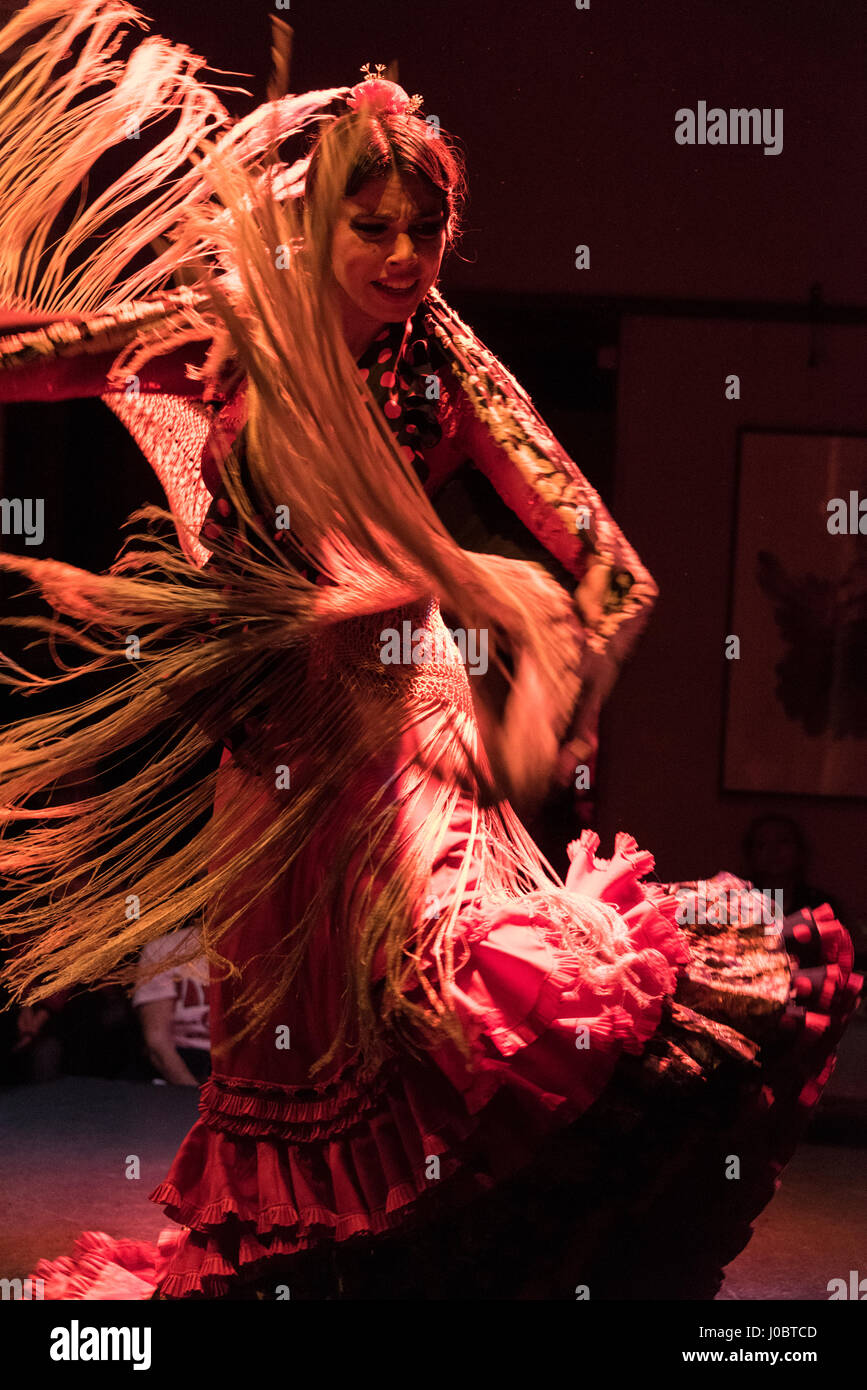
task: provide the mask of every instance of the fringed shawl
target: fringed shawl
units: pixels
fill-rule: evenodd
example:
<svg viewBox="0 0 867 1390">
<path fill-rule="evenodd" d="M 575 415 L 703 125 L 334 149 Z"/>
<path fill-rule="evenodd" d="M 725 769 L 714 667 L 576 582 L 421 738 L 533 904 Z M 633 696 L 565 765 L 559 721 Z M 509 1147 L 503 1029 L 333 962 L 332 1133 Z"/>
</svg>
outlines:
<svg viewBox="0 0 867 1390">
<path fill-rule="evenodd" d="M 450 998 L 460 893 L 435 920 L 423 911 L 429 866 L 461 790 L 471 788 L 478 807 L 456 883 L 466 882 L 472 861 L 479 896 L 508 898 L 559 884 L 507 802 L 494 740 L 521 736 L 547 767 L 578 706 L 592 713 L 646 616 L 656 588 L 583 475 L 553 438 L 518 383 L 433 290 L 428 299 L 431 328 L 493 455 L 491 481 L 580 582 L 575 601 L 537 565 L 463 550 L 446 531 L 357 372 L 317 280 L 293 259 L 277 269 L 273 248 L 295 244 L 300 228 L 291 202 L 262 197 L 263 173 L 245 171 L 275 137 L 303 127 L 340 89 L 272 103 L 270 125 L 228 128 L 188 178 L 172 177 L 208 128 L 226 129 L 225 117 L 194 80 L 195 61 L 159 41 L 141 45 L 124 69 L 113 60 L 115 27 L 136 13 L 119 4 L 83 3 L 72 28 L 56 0 L 37 0 L 0 33 L 0 52 L 38 22 L 58 21 L 48 37 L 31 46 L 0 90 L 0 197 L 18 201 L 0 220 L 8 248 L 0 290 L 19 308 L 77 314 L 86 320 L 0 343 L 1 366 L 83 350 L 110 353 L 114 364 L 105 399 L 135 433 L 164 482 L 184 553 L 153 536 L 134 538 L 106 575 L 92 575 L 57 562 L 0 556 L 0 567 L 29 577 L 60 617 L 16 621 L 76 643 L 89 657 L 51 681 L 59 685 L 97 669 L 121 672 L 115 686 L 91 703 L 14 724 L 0 745 L 0 872 L 11 889 L 0 906 L 0 933 L 15 945 L 3 973 L 14 997 L 30 1000 L 74 982 L 132 978 L 134 953 L 205 910 L 204 947 L 215 970 L 244 976 L 237 1001 L 239 1038 L 260 1025 L 305 966 L 312 938 L 327 927 L 346 985 L 340 1024 L 320 1069 L 347 1047 L 375 1070 L 398 1032 L 421 1041 L 444 1032 L 463 1043 Z M 152 266 L 108 287 L 107 271 L 125 230 L 68 273 L 65 265 L 84 237 L 132 202 L 127 181 L 73 224 L 40 282 L 35 273 L 51 219 L 131 105 L 141 121 L 180 108 L 182 129 L 157 164 L 148 156 L 136 166 L 135 191 L 155 198 L 155 221 L 130 223 L 129 246 L 170 232 L 170 246 Z M 382 666 L 378 635 L 407 618 L 440 635 L 442 607 L 461 628 L 488 634 L 492 665 L 509 685 L 517 677 L 544 696 L 549 717 L 499 728 L 461 666 L 442 656 L 400 669 Z M 231 453 L 220 463 L 241 530 L 217 543 L 209 565 L 197 531 L 210 499 L 200 472 L 220 368 L 230 356 L 247 375 L 249 465 L 266 516 L 292 515 L 288 544 L 258 520 Z M 219 952 L 252 903 L 272 891 L 334 824 L 336 838 L 318 890 L 270 953 L 239 965 Z M 211 341 L 204 402 L 141 390 L 139 371 L 170 348 Z M 240 791 L 176 851 L 164 849 L 213 805 L 218 775 L 188 776 L 210 747 L 246 723 Z M 70 803 L 44 794 L 144 745 L 154 751 L 120 786 Z M 113 81 L 108 93 L 72 105 L 70 76 L 46 86 L 75 29 L 89 25 L 91 42 L 73 68 L 82 88 Z M 411 763 L 371 789 L 369 771 L 423 716 L 429 722 Z M 22 184 L 23 171 L 54 158 L 57 193 L 41 212 Z M 221 272 L 198 289 L 168 290 L 168 276 L 206 253 Z M 438 788 L 429 816 L 395 857 L 402 813 L 431 787 Z M 368 787 L 362 813 L 348 826 L 339 817 L 348 788 Z M 47 683 L 7 661 L 0 680 L 24 691 Z M 277 171 L 285 189 L 304 171 Z"/>
</svg>

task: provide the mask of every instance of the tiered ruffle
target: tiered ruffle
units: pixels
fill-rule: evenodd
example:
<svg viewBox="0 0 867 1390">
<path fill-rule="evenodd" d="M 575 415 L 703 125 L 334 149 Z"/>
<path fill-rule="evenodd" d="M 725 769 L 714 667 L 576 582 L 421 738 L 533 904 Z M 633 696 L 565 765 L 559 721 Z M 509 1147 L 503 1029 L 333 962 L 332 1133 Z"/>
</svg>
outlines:
<svg viewBox="0 0 867 1390">
<path fill-rule="evenodd" d="M 587 831 L 571 849 L 573 867 L 566 887 L 471 909 L 462 917 L 455 1003 L 471 1048 L 471 1067 L 451 1043 L 419 1059 L 402 1054 L 371 1083 L 360 1083 L 350 1068 L 327 1087 L 291 1088 L 217 1075 L 203 1089 L 201 1119 L 188 1137 L 169 1174 L 151 1196 L 191 1232 L 168 1263 L 161 1285 L 166 1297 L 225 1292 L 237 1269 L 300 1252 L 323 1241 L 383 1233 L 483 1192 L 527 1163 L 547 1133 L 576 1119 L 601 1095 L 623 1050 L 638 1055 L 658 1027 L 664 998 L 672 994 L 690 953 L 674 922 L 675 900 L 659 886 L 640 883 L 654 861 L 627 835 L 619 835 L 611 862 L 595 860 L 598 838 Z M 238 1231 L 229 1260 L 224 1226 L 228 1223 Z M 578 923 L 583 952 L 570 938 Z"/>
</svg>

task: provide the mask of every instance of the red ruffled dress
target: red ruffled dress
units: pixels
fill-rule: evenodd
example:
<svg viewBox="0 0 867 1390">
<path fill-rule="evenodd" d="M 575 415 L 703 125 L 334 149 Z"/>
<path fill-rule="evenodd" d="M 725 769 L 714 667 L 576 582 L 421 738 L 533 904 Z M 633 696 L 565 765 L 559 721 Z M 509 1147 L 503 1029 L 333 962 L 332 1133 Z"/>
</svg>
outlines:
<svg viewBox="0 0 867 1390">
<path fill-rule="evenodd" d="M 557 895 L 529 894 L 521 904 L 468 913 L 461 926 L 466 958 L 457 975 L 460 1010 L 474 1049 L 471 1069 L 452 1046 L 422 1056 L 400 1055 L 370 1084 L 345 1064 L 326 1082 L 312 1086 L 304 1074 L 327 1035 L 327 953 L 303 1023 L 294 1005 L 291 1051 L 253 1042 L 202 1087 L 200 1117 L 153 1197 L 178 1224 L 163 1231 L 157 1247 L 86 1232 L 70 1258 L 39 1264 L 47 1298 L 158 1297 L 455 1298 L 574 1299 L 580 1287 L 596 1298 L 713 1298 L 725 1266 L 744 1246 L 833 1068 L 833 1051 L 860 990 L 848 936 L 827 908 L 793 914 L 781 934 L 764 926 L 762 909 L 733 875 L 676 887 L 678 898 L 647 878 L 654 860 L 621 833 L 610 861 L 597 858 L 598 838 L 587 830 L 573 845 L 566 885 Z M 592 982 L 569 942 L 588 900 L 613 908 L 622 924 L 621 953 Z M 434 870 L 433 897 L 446 886 L 472 807 L 462 806 Z M 725 920 L 737 896 L 741 920 L 681 929 L 673 919 L 691 896 Z M 244 928 L 256 935 L 272 907 L 265 905 Z"/>
<path fill-rule="evenodd" d="M 297 990 L 278 1007 L 269 1023 L 231 1047 L 201 1091 L 200 1116 L 152 1197 L 173 1221 L 155 1247 L 86 1232 L 70 1258 L 38 1266 L 47 1297 L 279 1298 L 575 1298 L 578 1287 L 596 1298 L 713 1298 L 725 1265 L 742 1248 L 832 1070 L 834 1049 L 859 993 L 849 937 L 827 908 L 805 911 L 768 928 L 762 900 L 730 874 L 702 883 L 665 885 L 652 881 L 653 856 L 619 833 L 610 859 L 598 858 L 599 838 L 587 830 L 570 847 L 566 884 L 506 900 L 477 898 L 465 864 L 478 810 L 467 796 L 454 800 L 432 864 L 425 913 L 436 917 L 458 892 L 464 902 L 456 935 L 455 999 L 472 1055 L 467 1060 L 451 1042 L 427 1051 L 398 1049 L 372 1080 L 361 1078 L 351 1055 L 338 1056 L 329 1074 L 311 1083 L 309 1070 L 334 1036 L 342 987 L 325 930 L 315 939 Z M 275 944 L 315 890 L 318 867 L 365 797 L 351 787 L 335 819 L 273 890 L 255 900 L 221 951 L 239 963 Z M 398 827 L 393 848 L 397 856 L 429 814 L 438 789 L 435 778 Z M 408 729 L 397 746 L 364 772 L 370 785 L 396 776 L 416 734 Z M 234 986 L 212 979 L 212 1040 L 222 1041 Z M 233 797 L 245 775 L 225 748 L 217 801 Z M 571 559 L 545 517 L 534 513 L 532 525 L 565 564 Z M 275 1047 L 275 1030 L 290 1026 L 291 1046 Z M 225 500 L 212 511 L 211 525 L 227 520 Z M 433 494 L 443 477 L 433 469 L 426 484 Z"/>
</svg>

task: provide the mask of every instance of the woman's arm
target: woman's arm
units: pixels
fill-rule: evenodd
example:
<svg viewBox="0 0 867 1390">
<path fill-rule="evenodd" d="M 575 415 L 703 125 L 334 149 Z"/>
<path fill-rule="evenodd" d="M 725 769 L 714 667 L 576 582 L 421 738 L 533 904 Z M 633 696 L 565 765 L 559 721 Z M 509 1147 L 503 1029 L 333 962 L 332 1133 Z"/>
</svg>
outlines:
<svg viewBox="0 0 867 1390">
<path fill-rule="evenodd" d="M 170 1084 L 198 1086 L 198 1082 L 179 1054 L 173 1040 L 171 1024 L 176 1000 L 172 997 L 145 1002 L 137 1007 L 149 1056 L 154 1066 Z"/>
<path fill-rule="evenodd" d="M 0 303 L 0 338 L 17 333 L 22 333 L 58 322 L 65 321 L 76 323 L 80 321 L 81 315 L 60 315 L 42 314 L 29 310 L 20 310 L 8 305 Z"/>
<path fill-rule="evenodd" d="M 202 455 L 211 427 L 213 408 L 204 402 L 204 382 L 190 379 L 187 368 L 203 365 L 207 346 L 205 341 L 189 341 L 151 357 L 132 372 L 116 366 L 121 354 L 146 345 L 164 345 L 183 328 L 183 316 L 191 300 L 180 292 L 171 292 L 160 298 L 131 304 L 110 313 L 89 316 L 33 314 L 0 305 L 0 330 L 17 329 L 0 338 L 0 402 L 51 401 L 99 397 L 124 425 L 156 473 L 178 525 L 180 544 L 194 565 L 203 565 L 208 553 L 196 538 L 211 500 L 202 472 Z"/>
<path fill-rule="evenodd" d="M 102 396 L 111 389 L 108 378 L 120 351 L 134 337 L 140 324 L 147 321 L 152 329 L 166 316 L 166 302 L 157 300 L 152 305 L 142 304 L 114 314 L 85 316 L 36 314 L 0 304 L 0 402 L 71 399 Z M 202 383 L 189 379 L 187 365 L 199 366 L 204 361 L 205 345 L 193 343 L 150 359 L 128 383 L 135 395 L 161 393 L 197 398 L 202 396 Z"/>
<path fill-rule="evenodd" d="M 658 592 L 656 584 L 590 484 L 541 419 L 524 392 L 505 374 L 501 392 L 486 396 L 456 380 L 454 443 L 491 484 L 498 495 L 535 539 L 576 583 L 571 597 L 585 631 L 586 643 L 580 671 L 581 693 L 562 747 L 558 775 L 565 785 L 578 763 L 592 764 L 597 749 L 599 713 L 622 664 L 647 621 Z"/>
</svg>

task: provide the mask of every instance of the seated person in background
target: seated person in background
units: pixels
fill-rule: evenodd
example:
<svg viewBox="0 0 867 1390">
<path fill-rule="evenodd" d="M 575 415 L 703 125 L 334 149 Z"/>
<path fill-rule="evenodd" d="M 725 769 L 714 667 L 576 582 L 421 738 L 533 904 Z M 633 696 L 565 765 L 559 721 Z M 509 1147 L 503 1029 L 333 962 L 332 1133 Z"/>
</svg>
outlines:
<svg viewBox="0 0 867 1390">
<path fill-rule="evenodd" d="M 801 908 L 816 908 L 827 902 L 836 917 L 848 923 L 853 942 L 856 968 L 862 974 L 867 964 L 867 934 L 863 918 L 826 889 L 812 881 L 810 845 L 799 823 L 789 815 L 772 812 L 755 818 L 747 828 L 742 841 L 742 851 L 745 875 L 750 881 L 763 890 L 783 890 L 783 913 L 789 914 Z"/>
<path fill-rule="evenodd" d="M 1 1070 L 4 1083 L 37 1083 L 55 1080 L 63 1076 L 90 1076 L 114 1079 L 125 1076 L 140 1046 L 135 1015 L 125 991 L 119 984 L 99 983 L 95 985 L 70 987 L 56 992 L 32 1005 L 19 1007 L 15 1023 L 17 1036 Z"/>
<path fill-rule="evenodd" d="M 60 1012 L 69 1001 L 71 990 L 67 989 L 56 993 L 31 1006 L 19 1006 L 16 1020 L 17 1038 L 12 1051 L 15 1063 L 14 1080 L 31 1083 L 57 1079 L 64 1071 L 63 1041 L 59 1021 Z"/>
<path fill-rule="evenodd" d="M 827 901 L 837 917 L 842 915 L 842 909 L 826 890 L 808 881 L 809 849 L 806 838 L 798 823 L 790 816 L 780 813 L 770 813 L 755 818 L 747 828 L 742 841 L 742 851 L 747 877 L 759 888 L 783 891 L 783 910 L 786 915 L 805 907 L 814 908 Z"/>
<path fill-rule="evenodd" d="M 160 1077 L 171 1084 L 197 1086 L 207 1079 L 210 1069 L 210 1045 L 207 960 L 197 952 L 198 931 L 191 926 L 147 944 L 140 955 L 139 967 L 141 972 L 175 953 L 186 938 L 190 944 L 190 960 L 169 966 L 164 972 L 136 985 L 132 999 L 140 1020 L 149 1058 Z"/>
</svg>

